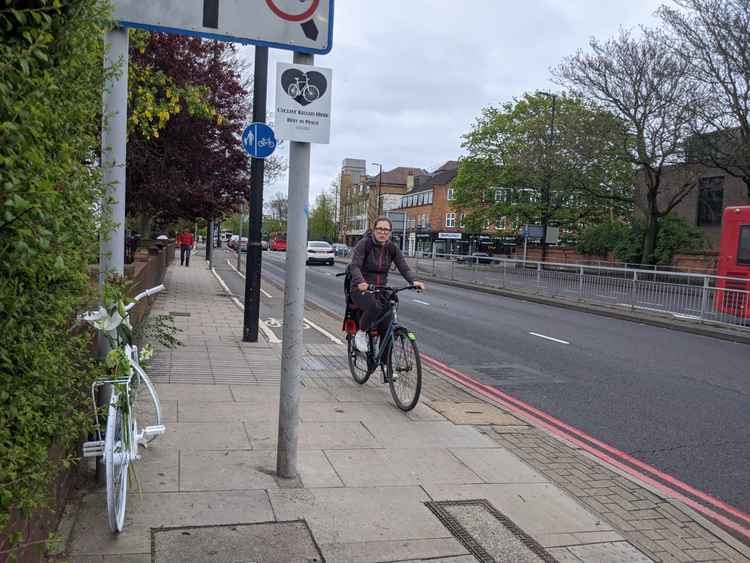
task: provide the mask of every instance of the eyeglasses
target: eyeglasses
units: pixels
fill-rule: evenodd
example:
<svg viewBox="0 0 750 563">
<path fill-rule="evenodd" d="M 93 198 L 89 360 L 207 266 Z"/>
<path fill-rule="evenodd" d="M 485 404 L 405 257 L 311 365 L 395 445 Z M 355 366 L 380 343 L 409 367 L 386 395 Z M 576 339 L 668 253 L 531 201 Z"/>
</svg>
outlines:
<svg viewBox="0 0 750 563">
<path fill-rule="evenodd" d="M 391 232 L 391 229 L 389 228 L 376 228 L 374 229 L 376 232 L 387 233 Z"/>
</svg>

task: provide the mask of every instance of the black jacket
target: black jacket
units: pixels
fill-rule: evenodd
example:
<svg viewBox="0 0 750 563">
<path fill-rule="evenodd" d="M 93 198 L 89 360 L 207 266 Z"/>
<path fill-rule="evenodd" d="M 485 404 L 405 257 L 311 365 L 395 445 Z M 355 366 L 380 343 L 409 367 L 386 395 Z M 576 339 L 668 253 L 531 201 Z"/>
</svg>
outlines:
<svg viewBox="0 0 750 563">
<path fill-rule="evenodd" d="M 350 270 L 352 276 L 351 289 L 355 289 L 358 284 L 364 282 L 375 285 L 387 285 L 388 273 L 393 261 L 402 275 L 409 283 L 413 283 L 416 279 L 399 248 L 389 239 L 382 245 L 378 245 L 371 234 L 366 234 L 354 247 Z"/>
</svg>

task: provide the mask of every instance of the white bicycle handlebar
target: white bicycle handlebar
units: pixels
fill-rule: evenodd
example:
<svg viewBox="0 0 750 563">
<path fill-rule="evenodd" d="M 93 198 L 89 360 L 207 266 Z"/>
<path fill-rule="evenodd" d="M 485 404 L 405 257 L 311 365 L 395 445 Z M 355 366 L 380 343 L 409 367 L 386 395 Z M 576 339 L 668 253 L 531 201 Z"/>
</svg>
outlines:
<svg viewBox="0 0 750 563">
<path fill-rule="evenodd" d="M 126 306 L 125 310 L 128 311 L 132 309 L 139 301 L 145 297 L 154 295 L 164 290 L 165 286 L 162 284 L 146 290 L 140 293 L 133 298 L 133 302 Z"/>
</svg>

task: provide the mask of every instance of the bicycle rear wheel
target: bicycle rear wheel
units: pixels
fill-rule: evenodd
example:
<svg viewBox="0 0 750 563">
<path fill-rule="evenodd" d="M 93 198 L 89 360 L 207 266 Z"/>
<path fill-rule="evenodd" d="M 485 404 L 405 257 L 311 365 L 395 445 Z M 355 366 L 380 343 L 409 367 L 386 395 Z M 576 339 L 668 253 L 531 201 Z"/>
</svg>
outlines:
<svg viewBox="0 0 750 563">
<path fill-rule="evenodd" d="M 142 429 L 148 426 L 161 425 L 162 421 L 161 405 L 153 383 L 140 365 L 132 364 L 137 373 L 139 380 L 132 399 L 132 410 L 139 425 Z M 141 443 L 148 446 L 158 435 L 148 435 L 142 439 Z"/>
<path fill-rule="evenodd" d="M 353 335 L 347 334 L 347 352 L 348 362 L 351 374 L 355 382 L 359 384 L 363 384 L 367 382 L 371 374 L 368 368 L 366 354 L 359 351 L 356 348 Z"/>
<path fill-rule="evenodd" d="M 108 412 L 104 451 L 104 458 L 106 469 L 106 484 L 108 519 L 110 528 L 114 532 L 119 532 L 123 530 L 127 497 L 128 475 L 128 469 L 130 458 L 130 438 L 132 431 L 128 414 L 124 413 L 119 403 L 121 394 L 113 390 Z"/>
<path fill-rule="evenodd" d="M 417 405 L 421 391 L 422 371 L 419 353 L 416 342 L 405 328 L 399 327 L 394 334 L 387 365 L 389 387 L 395 403 L 402 411 L 410 411 Z"/>
</svg>

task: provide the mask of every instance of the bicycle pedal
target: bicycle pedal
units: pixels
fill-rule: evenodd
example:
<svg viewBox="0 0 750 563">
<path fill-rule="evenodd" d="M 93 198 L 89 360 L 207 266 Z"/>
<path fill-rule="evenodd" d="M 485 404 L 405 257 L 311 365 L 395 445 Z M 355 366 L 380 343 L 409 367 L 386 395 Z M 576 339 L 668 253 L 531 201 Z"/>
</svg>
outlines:
<svg viewBox="0 0 750 563">
<path fill-rule="evenodd" d="M 165 425 L 154 425 L 152 426 L 147 426 L 143 429 L 142 436 L 147 439 L 156 436 L 162 435 L 166 430 Z"/>
<path fill-rule="evenodd" d="M 104 454 L 104 440 L 99 440 L 97 441 L 92 441 L 84 442 L 82 446 L 82 453 L 83 457 L 98 457 Z"/>
</svg>

